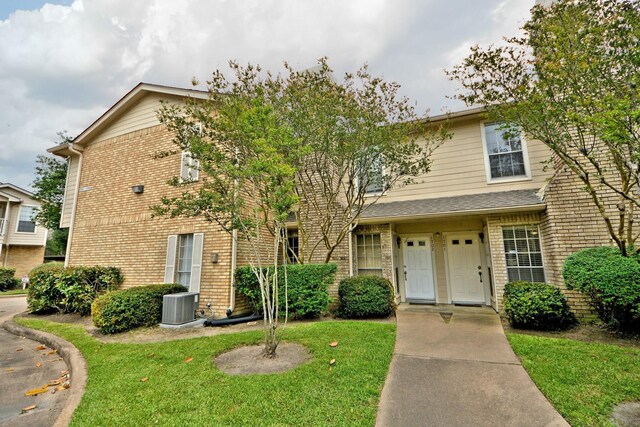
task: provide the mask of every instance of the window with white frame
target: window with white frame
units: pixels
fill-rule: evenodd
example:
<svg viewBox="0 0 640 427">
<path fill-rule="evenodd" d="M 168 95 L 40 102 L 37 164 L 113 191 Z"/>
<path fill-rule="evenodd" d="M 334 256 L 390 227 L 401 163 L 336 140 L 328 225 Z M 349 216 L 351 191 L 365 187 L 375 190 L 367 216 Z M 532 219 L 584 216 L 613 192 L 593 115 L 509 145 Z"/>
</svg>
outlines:
<svg viewBox="0 0 640 427">
<path fill-rule="evenodd" d="M 176 283 L 182 284 L 184 287 L 189 287 L 191 280 L 191 272 L 193 249 L 193 234 L 183 234 L 178 236 L 178 246 L 175 279 Z"/>
<path fill-rule="evenodd" d="M 180 177 L 182 182 L 193 182 L 198 181 L 199 177 L 199 161 L 192 157 L 191 153 L 187 150 L 182 150 L 181 166 Z"/>
<path fill-rule="evenodd" d="M 356 235 L 356 248 L 357 270 L 358 275 L 373 275 L 382 276 L 382 260 L 381 237 L 379 233 L 373 233 L 371 234 L 360 234 Z"/>
<path fill-rule="evenodd" d="M 37 212 L 37 207 L 33 206 L 28 206 L 24 205 L 20 207 L 19 216 L 17 227 L 16 231 L 22 233 L 35 233 L 36 229 L 35 216 Z"/>
<path fill-rule="evenodd" d="M 164 279 L 165 283 L 179 283 L 188 288 L 189 292 L 199 292 L 202 267 L 204 233 L 194 233 L 192 234 L 168 235 L 167 248 Z"/>
<path fill-rule="evenodd" d="M 487 159 L 486 160 L 489 180 L 499 180 L 505 178 L 526 178 L 528 175 L 527 171 L 525 151 L 523 141 L 519 133 L 514 132 L 514 130 L 506 128 L 504 123 L 496 122 L 491 123 L 485 123 L 483 126 L 483 137 Z"/>
<path fill-rule="evenodd" d="M 299 247 L 299 237 L 296 235 L 292 236 L 287 236 L 287 262 L 290 264 L 294 264 L 298 263 Z"/>
<path fill-rule="evenodd" d="M 367 171 L 365 191 L 366 194 L 372 194 L 381 193 L 383 190 L 383 180 L 384 176 L 383 165 L 381 160 L 378 156 L 372 163 Z"/>
<path fill-rule="evenodd" d="M 502 228 L 508 279 L 509 282 L 521 281 L 536 282 L 545 282 L 545 276 L 543 262 L 542 251 L 538 226 L 526 225 L 524 226 L 506 226 Z"/>
<path fill-rule="evenodd" d="M 197 123 L 185 126 L 181 132 L 182 143 L 185 148 L 182 152 L 180 176 L 182 182 L 194 182 L 199 180 L 199 160 L 193 157 L 189 149 L 192 138 L 198 138 L 202 136 L 203 130 L 201 123 Z"/>
</svg>

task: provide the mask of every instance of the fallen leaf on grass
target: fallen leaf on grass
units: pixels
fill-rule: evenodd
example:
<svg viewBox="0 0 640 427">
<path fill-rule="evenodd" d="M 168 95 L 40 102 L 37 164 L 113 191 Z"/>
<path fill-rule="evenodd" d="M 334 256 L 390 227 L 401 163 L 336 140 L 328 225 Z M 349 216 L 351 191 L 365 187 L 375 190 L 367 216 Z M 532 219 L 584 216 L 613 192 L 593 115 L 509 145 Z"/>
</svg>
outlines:
<svg viewBox="0 0 640 427">
<path fill-rule="evenodd" d="M 25 413 L 36 408 L 37 406 L 38 405 L 34 404 L 26 407 L 22 408 L 22 413 Z"/>
<path fill-rule="evenodd" d="M 186 363 L 191 362 L 193 359 L 193 357 L 188 357 L 186 358 L 185 358 L 183 362 Z"/>
<path fill-rule="evenodd" d="M 147 354 L 147 358 L 153 358 L 155 355 L 156 354 L 152 352 L 152 353 Z"/>
<path fill-rule="evenodd" d="M 28 390 L 29 391 L 25 392 L 25 396 L 35 396 L 39 394 L 45 393 L 47 390 L 48 386 L 46 383 L 39 388 Z"/>
<path fill-rule="evenodd" d="M 332 342 L 329 345 L 332 347 L 336 347 L 338 346 L 338 342 L 336 341 Z"/>
<path fill-rule="evenodd" d="M 329 363 L 331 366 L 335 365 L 336 361 L 336 359 L 331 359 L 329 362 Z"/>
<path fill-rule="evenodd" d="M 148 380 L 148 378 L 146 377 L 142 378 L 141 377 L 140 382 L 147 382 Z"/>
<path fill-rule="evenodd" d="M 35 368 L 39 368 L 43 365 L 41 364 L 43 363 L 37 362 L 35 366 L 37 367 Z"/>
<path fill-rule="evenodd" d="M 34 349 L 37 350 L 44 350 L 48 348 L 44 345 L 39 345 Z"/>
</svg>

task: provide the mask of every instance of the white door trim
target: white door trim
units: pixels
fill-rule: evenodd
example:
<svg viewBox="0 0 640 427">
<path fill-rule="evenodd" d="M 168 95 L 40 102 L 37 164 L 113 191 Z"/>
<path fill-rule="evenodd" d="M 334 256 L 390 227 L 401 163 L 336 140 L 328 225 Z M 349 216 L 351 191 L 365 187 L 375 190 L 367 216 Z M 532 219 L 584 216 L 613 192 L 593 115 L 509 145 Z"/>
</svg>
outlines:
<svg viewBox="0 0 640 427">
<path fill-rule="evenodd" d="M 448 243 L 449 236 L 453 235 L 472 236 L 478 240 L 478 244 L 482 245 L 479 239 L 479 233 L 482 231 L 463 231 L 457 232 L 453 231 L 442 234 L 445 266 L 445 272 L 447 284 L 447 304 L 453 304 L 452 295 L 451 279 L 449 258 Z M 483 278 L 482 282 L 485 296 L 483 304 L 486 305 L 490 305 L 490 301 L 487 301 L 486 295 L 487 279 L 487 272 L 486 263 L 482 256 L 481 249 L 479 246 L 478 255 L 478 259 L 482 268 Z M 471 303 L 480 304 L 481 302 L 468 302 Z M 463 303 L 463 300 L 458 302 Z"/>
<path fill-rule="evenodd" d="M 433 233 L 414 233 L 410 234 L 402 234 L 398 235 L 401 239 L 401 249 L 402 261 L 401 270 L 398 272 L 403 276 L 402 283 L 403 302 L 407 302 L 407 291 L 406 293 L 407 282 L 404 278 L 405 267 L 406 263 L 406 257 L 404 250 L 406 241 L 410 239 L 418 239 L 422 238 L 430 242 L 431 272 L 434 291 L 434 299 L 436 304 L 439 303 L 438 290 L 436 278 L 437 278 L 435 255 Z"/>
</svg>

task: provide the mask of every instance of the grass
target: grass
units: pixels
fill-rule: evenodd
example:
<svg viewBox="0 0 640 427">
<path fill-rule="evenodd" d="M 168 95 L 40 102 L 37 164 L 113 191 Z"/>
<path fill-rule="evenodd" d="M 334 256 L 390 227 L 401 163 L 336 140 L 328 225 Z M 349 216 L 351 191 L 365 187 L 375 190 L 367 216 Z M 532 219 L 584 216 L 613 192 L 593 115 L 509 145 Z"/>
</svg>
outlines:
<svg viewBox="0 0 640 427">
<path fill-rule="evenodd" d="M 27 289 L 16 288 L 18 289 L 13 289 L 0 292 L 0 297 L 5 296 L 24 295 L 26 295 L 28 291 L 27 292 Z"/>
<path fill-rule="evenodd" d="M 378 401 L 392 355 L 395 338 L 395 324 L 358 322 L 323 322 L 291 326 L 286 331 L 286 341 L 299 343 L 308 347 L 314 356 L 312 361 L 286 373 L 262 375 L 232 376 L 220 372 L 212 363 L 213 356 L 235 347 L 261 343 L 261 332 L 249 332 L 150 344 L 106 344 L 91 338 L 81 326 L 49 322 L 38 319 L 16 319 L 23 325 L 53 333 L 73 343 L 87 359 L 89 375 L 86 392 L 73 417 L 71 426 L 123 426 L 156 425 L 170 426 L 201 425 L 267 426 L 276 425 L 311 425 L 374 426 Z M 329 362 L 333 357 L 338 362 L 329 370 Z M 332 348 L 328 344 L 333 341 L 339 341 L 338 347 Z M 193 361 L 184 363 L 186 357 L 193 357 Z"/>
<path fill-rule="evenodd" d="M 606 344 L 590 343 L 571 340 L 511 333 L 507 335 L 512 347 L 532 379 L 553 405 L 572 426 L 614 426 L 610 419 L 614 406 L 622 401 L 640 400 L 640 349 Z"/>
</svg>

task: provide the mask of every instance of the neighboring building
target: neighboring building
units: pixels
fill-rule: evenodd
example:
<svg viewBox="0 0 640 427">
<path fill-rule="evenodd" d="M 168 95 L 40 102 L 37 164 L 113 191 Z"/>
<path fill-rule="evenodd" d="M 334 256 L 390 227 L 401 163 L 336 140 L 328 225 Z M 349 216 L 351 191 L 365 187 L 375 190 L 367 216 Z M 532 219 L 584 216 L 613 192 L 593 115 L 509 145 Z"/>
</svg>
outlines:
<svg viewBox="0 0 640 427">
<path fill-rule="evenodd" d="M 338 264 L 338 278 L 359 274 L 379 274 L 392 281 L 399 302 L 481 304 L 501 310 L 503 285 L 512 280 L 546 281 L 562 286 L 561 266 L 568 253 L 585 247 L 609 243 L 608 235 L 596 211 L 571 175 L 562 169 L 545 171 L 542 165 L 552 154 L 540 141 L 504 137 L 497 124 L 484 121 L 481 109 L 471 109 L 435 118 L 431 121 L 449 120 L 453 137 L 435 151 L 432 171 L 411 185 L 391 190 L 375 204 L 366 209 L 355 231 L 335 252 L 332 260 Z M 72 142 L 49 149 L 53 153 L 70 159 L 61 226 L 71 228 L 66 260 L 69 265 L 113 265 L 122 268 L 127 286 L 164 282 L 179 282 L 200 293 L 201 308 L 210 302 L 216 314 L 244 308 L 234 306 L 232 271 L 242 254 L 227 233 L 199 218 L 152 218 L 149 206 L 158 203 L 161 196 L 179 195 L 182 190 L 166 184 L 172 176 L 192 177 L 191 189 L 199 186 L 197 172 L 189 167 L 185 154 L 159 155 L 175 149 L 170 132 L 156 118 L 162 101 L 178 104 L 188 97 L 206 99 L 207 93 L 140 83 Z M 569 293 L 574 308 L 587 309 L 579 297 Z M 297 243 L 293 228 L 288 242 L 294 251 Z M 330 292 L 337 296 L 337 285 Z"/>
<path fill-rule="evenodd" d="M 15 275 L 19 278 L 29 273 L 30 270 L 43 262 L 47 235 L 47 229 L 36 224 L 33 218 L 40 206 L 32 193 L 9 183 L 0 183 L 0 267 L 17 269 Z"/>
</svg>

